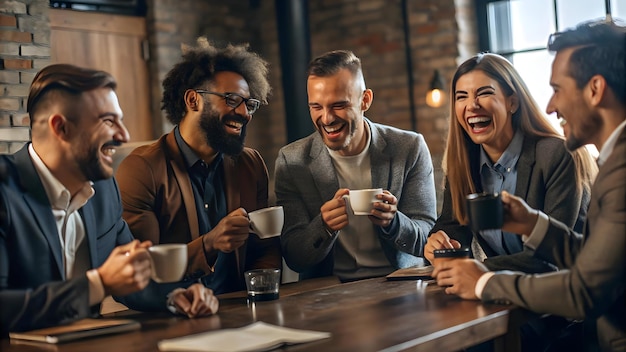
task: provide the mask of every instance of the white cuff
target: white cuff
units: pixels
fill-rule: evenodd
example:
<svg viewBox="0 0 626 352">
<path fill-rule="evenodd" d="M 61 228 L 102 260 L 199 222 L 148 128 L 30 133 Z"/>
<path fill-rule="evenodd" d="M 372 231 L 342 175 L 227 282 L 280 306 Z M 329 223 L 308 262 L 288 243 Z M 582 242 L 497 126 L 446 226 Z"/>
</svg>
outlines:
<svg viewBox="0 0 626 352">
<path fill-rule="evenodd" d="M 535 250 L 545 235 L 548 229 L 549 225 L 549 218 L 544 212 L 538 211 L 538 218 L 536 223 L 532 231 L 529 236 L 525 238 L 523 236 L 524 245 L 530 249 Z"/>
<path fill-rule="evenodd" d="M 96 269 L 93 269 L 86 272 L 89 283 L 89 305 L 92 306 L 100 303 L 105 297 L 105 292 L 103 284 L 100 276 Z"/>
<path fill-rule="evenodd" d="M 481 299 L 482 295 L 482 292 L 488 281 L 495 273 L 493 272 L 486 272 L 477 280 L 475 288 L 475 294 L 478 299 Z"/>
</svg>

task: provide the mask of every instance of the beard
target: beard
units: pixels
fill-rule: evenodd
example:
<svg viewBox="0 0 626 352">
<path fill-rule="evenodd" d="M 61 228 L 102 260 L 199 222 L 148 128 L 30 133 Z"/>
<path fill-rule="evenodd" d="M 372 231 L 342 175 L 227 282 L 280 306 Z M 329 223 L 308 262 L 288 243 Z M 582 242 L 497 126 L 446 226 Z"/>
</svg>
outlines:
<svg viewBox="0 0 626 352">
<path fill-rule="evenodd" d="M 110 178 L 113 176 L 113 170 L 105 167 L 100 159 L 100 149 L 93 145 L 91 145 L 87 148 L 78 151 L 83 153 L 77 155 L 76 158 L 79 168 L 87 180 L 94 182 Z M 111 141 L 104 144 L 103 148 L 110 146 L 120 146 L 122 142 L 115 141 Z"/>
<path fill-rule="evenodd" d="M 209 108 L 205 108 L 201 115 L 200 122 L 200 128 L 204 131 L 206 140 L 210 147 L 219 152 L 232 156 L 238 155 L 243 151 L 247 125 L 248 120 L 238 114 L 229 114 L 221 116 L 216 112 Z M 224 125 L 227 121 L 235 121 L 243 124 L 240 135 L 233 135 L 227 132 Z"/>
<path fill-rule="evenodd" d="M 588 117 L 588 118 L 581 122 L 581 127 L 575 130 L 570 126 L 568 134 L 565 141 L 565 146 L 569 151 L 573 151 L 591 142 L 589 137 L 597 135 L 602 125 L 602 121 L 600 117 L 596 115 L 592 115 Z M 584 131 L 584 136 L 579 136 L 577 131 Z"/>
</svg>

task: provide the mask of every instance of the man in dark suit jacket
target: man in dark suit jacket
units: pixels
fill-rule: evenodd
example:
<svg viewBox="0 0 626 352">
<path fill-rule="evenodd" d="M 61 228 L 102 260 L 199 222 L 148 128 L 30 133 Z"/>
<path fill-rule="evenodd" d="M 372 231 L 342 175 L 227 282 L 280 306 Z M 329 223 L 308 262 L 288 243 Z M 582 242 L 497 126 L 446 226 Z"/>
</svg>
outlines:
<svg viewBox="0 0 626 352">
<path fill-rule="evenodd" d="M 112 177 L 112 155 L 120 144 L 128 141 L 129 135 L 122 121 L 122 114 L 115 92 L 116 82 L 108 73 L 69 65 L 51 65 L 39 72 L 32 83 L 28 103 L 33 141 L 13 155 L 0 157 L 4 172 L 0 187 L 0 331 L 3 336 L 9 331 L 24 330 L 65 323 L 92 315 L 106 295 L 126 296 L 121 299 L 130 306 L 153 310 L 165 310 L 168 287 L 150 284 L 151 265 L 147 249 L 151 244 L 134 240 L 127 225 L 121 218 L 122 210 L 117 184 Z M 178 291 L 171 297 L 173 306 L 191 316 L 211 314 L 217 310 L 217 301 L 211 292 L 200 285 Z M 198 308 L 190 309 L 194 300 L 199 302 Z"/>
<path fill-rule="evenodd" d="M 503 192 L 503 202 L 508 217 L 503 228 L 511 232 L 530 235 L 524 245 L 534 250 L 536 256 L 552 263 L 561 269 L 559 272 L 540 275 L 527 275 L 515 272 L 490 272 L 481 264 L 472 260 L 449 261 L 435 268 L 434 274 L 439 285 L 448 286 L 445 291 L 469 299 L 512 303 L 539 313 L 546 313 L 585 320 L 584 341 L 579 341 L 577 348 L 584 346 L 592 350 L 622 351 L 626 349 L 626 98 L 626 29 L 608 22 L 580 24 L 576 29 L 551 35 L 549 49 L 556 52 L 550 82 L 555 91 L 548 105 L 548 113 L 555 112 L 567 122 L 566 145 L 570 151 L 592 142 L 599 150 L 599 172 L 593 186 L 587 221 L 582 235 L 574 232 L 562 223 L 530 207 L 518 197 Z"/>
<path fill-rule="evenodd" d="M 155 243 L 188 243 L 189 265 L 185 282 L 191 282 L 201 278 L 202 282 L 218 294 L 245 289 L 243 271 L 259 268 L 280 268 L 282 263 L 278 238 L 263 239 L 251 234 L 247 212 L 268 206 L 268 173 L 264 161 L 256 150 L 244 147 L 246 129 L 255 111 L 268 96 L 270 88 L 267 78 L 267 63 L 244 46 L 232 46 L 222 49 L 216 48 L 200 37 L 197 47 L 187 47 L 182 60 L 168 74 L 164 81 L 163 107 L 169 119 L 176 127 L 153 144 L 137 148 L 120 165 L 115 176 L 119 182 L 124 209 L 123 217 L 128 223 L 135 237 Z"/>
</svg>

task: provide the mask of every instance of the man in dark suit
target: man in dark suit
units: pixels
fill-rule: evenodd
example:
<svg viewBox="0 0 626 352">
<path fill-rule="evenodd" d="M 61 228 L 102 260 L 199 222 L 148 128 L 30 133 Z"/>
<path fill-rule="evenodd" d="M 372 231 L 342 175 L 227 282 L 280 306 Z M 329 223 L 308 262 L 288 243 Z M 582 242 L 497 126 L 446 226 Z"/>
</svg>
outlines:
<svg viewBox="0 0 626 352">
<path fill-rule="evenodd" d="M 0 157 L 4 172 L 0 186 L 0 331 L 3 336 L 9 331 L 24 330 L 65 323 L 92 315 L 106 295 L 125 296 L 121 298 L 129 307 L 153 310 L 166 310 L 166 295 L 172 287 L 150 283 L 151 265 L 147 249 L 152 243 L 134 240 L 128 227 L 121 217 L 122 209 L 116 182 L 112 177 L 112 158 L 115 148 L 129 139 L 115 91 L 116 83 L 113 77 L 105 72 L 60 64 L 46 67 L 37 74 L 31 86 L 27 108 L 31 119 L 32 141 L 15 154 Z M 172 307 L 192 316 L 211 314 L 217 310 L 217 299 L 200 284 L 186 289 L 178 289 L 170 296 Z"/>
<path fill-rule="evenodd" d="M 177 126 L 154 143 L 136 149 L 122 161 L 116 174 L 120 187 L 124 210 L 123 216 L 136 238 L 157 243 L 184 243 L 188 245 L 189 264 L 187 275 L 182 282 L 195 282 L 198 278 L 217 294 L 245 289 L 243 274 L 246 270 L 261 268 L 280 268 L 282 263 L 278 238 L 261 239 L 250 233 L 250 224 L 247 213 L 268 206 L 268 174 L 266 166 L 258 151 L 244 147 L 246 131 L 255 111 L 265 102 L 271 90 L 267 77 L 267 63 L 256 54 L 248 51 L 246 46 L 215 47 L 203 38 L 199 38 L 197 47 L 185 47 L 182 60 L 168 74 L 164 80 L 163 107 L 169 120 Z"/>
<path fill-rule="evenodd" d="M 502 198 L 507 216 L 503 229 L 510 232 L 529 235 L 524 244 L 534 251 L 534 255 L 561 268 L 559 272 L 537 275 L 527 275 L 516 272 L 487 272 L 487 268 L 475 260 L 459 260 L 446 262 L 435 268 L 433 274 L 440 286 L 448 286 L 445 292 L 469 299 L 480 299 L 484 301 L 507 302 L 541 313 L 553 314 L 575 319 L 584 319 L 584 333 L 577 337 L 586 337 L 576 346 L 611 351 L 624 351 L 626 347 L 626 88 L 626 29 L 607 22 L 581 24 L 576 29 L 554 34 L 550 37 L 549 50 L 556 52 L 550 82 L 555 91 L 547 107 L 549 113 L 555 113 L 567 122 L 566 145 L 571 151 L 586 144 L 594 144 L 600 151 L 598 162 L 600 169 L 593 186 L 587 221 L 581 236 L 560 222 L 530 207 L 520 198 L 503 192 Z"/>
</svg>

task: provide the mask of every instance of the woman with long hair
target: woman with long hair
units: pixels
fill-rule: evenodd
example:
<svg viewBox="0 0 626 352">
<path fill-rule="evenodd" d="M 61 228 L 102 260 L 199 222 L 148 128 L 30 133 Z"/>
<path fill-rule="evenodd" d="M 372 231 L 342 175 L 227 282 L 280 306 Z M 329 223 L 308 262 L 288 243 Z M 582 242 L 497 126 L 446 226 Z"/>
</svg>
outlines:
<svg viewBox="0 0 626 352">
<path fill-rule="evenodd" d="M 459 66 L 453 77 L 451 87 L 451 114 L 448 138 L 443 163 L 445 186 L 442 212 L 433 229 L 424 250 L 425 257 L 432 262 L 434 249 L 458 247 L 470 247 L 473 256 L 483 261 L 491 270 L 506 269 L 530 272 L 551 271 L 550 265 L 532 257 L 532 253 L 526 253 L 520 236 L 496 230 L 484 230 L 473 234 L 469 227 L 465 196 L 472 193 L 498 193 L 504 190 L 521 197 L 532 207 L 538 209 L 572 227 L 582 227 L 590 194 L 590 187 L 597 168 L 588 152 L 583 148 L 571 153 L 564 147 L 563 138 L 549 122 L 535 101 L 518 73 L 509 61 L 497 54 L 481 53 L 469 59 Z"/>
</svg>

